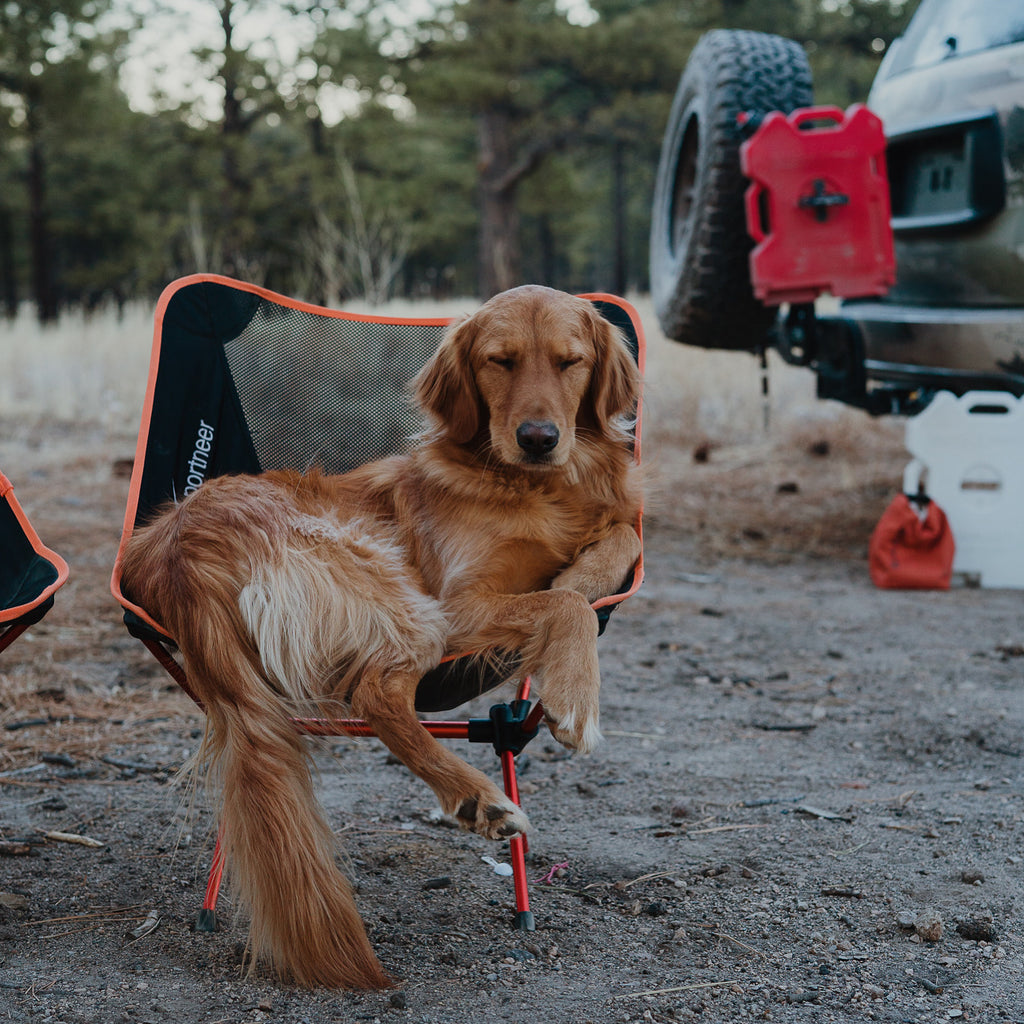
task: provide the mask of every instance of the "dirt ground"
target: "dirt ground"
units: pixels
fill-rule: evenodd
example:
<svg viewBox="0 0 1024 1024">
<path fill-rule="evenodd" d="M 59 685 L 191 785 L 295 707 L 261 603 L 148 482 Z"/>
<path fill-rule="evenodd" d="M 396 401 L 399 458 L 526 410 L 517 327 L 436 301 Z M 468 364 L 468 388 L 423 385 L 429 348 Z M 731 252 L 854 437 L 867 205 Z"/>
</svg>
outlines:
<svg viewBox="0 0 1024 1024">
<path fill-rule="evenodd" d="M 651 453 L 655 492 L 646 521 L 646 583 L 616 614 L 601 642 L 605 744 L 590 757 L 569 757 L 543 732 L 519 759 L 524 803 L 533 823 L 529 867 L 536 932 L 512 931 L 512 883 L 483 858 L 505 861 L 506 849 L 455 830 L 437 816 L 431 794 L 373 740 L 331 739 L 318 754 L 320 787 L 375 947 L 398 985 L 382 993 L 305 992 L 241 972 L 245 927 L 222 898 L 222 930 L 207 935 L 191 929 L 205 884 L 215 825 L 201 805 L 186 815 L 173 773 L 196 742 L 201 718 L 139 643 L 128 637 L 107 587 L 124 507 L 132 437 L 23 419 L 0 423 L 0 464 L 42 537 L 70 561 L 73 573 L 48 616 L 0 657 L 0 842 L 26 855 L 0 856 L 0 1020 L 89 1024 L 187 1022 L 448 1022 L 807 1021 L 1024 1021 L 1024 790 L 1024 620 L 1020 591 L 881 592 L 865 571 L 868 534 L 897 485 L 904 461 L 899 426 L 874 428 L 867 445 L 841 437 Z M 495 768 L 490 750 L 461 746 L 473 763 Z M 94 847 L 48 837 L 54 831 L 96 840 Z"/>
</svg>

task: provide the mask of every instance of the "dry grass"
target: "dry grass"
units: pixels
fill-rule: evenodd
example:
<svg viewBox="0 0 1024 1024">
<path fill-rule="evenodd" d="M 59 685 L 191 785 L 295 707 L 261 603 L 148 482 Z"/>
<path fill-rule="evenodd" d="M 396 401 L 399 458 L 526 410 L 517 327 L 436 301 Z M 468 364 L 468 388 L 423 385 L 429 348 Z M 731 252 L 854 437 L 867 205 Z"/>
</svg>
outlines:
<svg viewBox="0 0 1024 1024">
<path fill-rule="evenodd" d="M 138 421 L 145 386 L 152 329 L 152 310 L 141 305 L 131 305 L 119 316 L 111 310 L 91 315 L 69 314 L 54 326 L 41 328 L 27 309 L 12 325 L 4 327 L 0 356 L 0 414 L 6 419 L 21 418 L 62 420 L 73 423 L 91 423 L 122 430 Z"/>
<path fill-rule="evenodd" d="M 65 665 L 66 672 L 51 668 L 38 674 L 18 665 L 11 675 L 0 674 L 3 685 L 0 718 L 5 737 L 0 756 L 0 773 L 13 773 L 4 777 L 4 785 L 34 782 L 31 772 L 19 776 L 19 769 L 47 760 L 72 770 L 109 756 L 111 750 L 129 749 L 136 739 L 150 733 L 157 723 L 180 719 L 181 713 L 199 715 L 183 704 L 177 687 L 155 680 L 151 686 L 129 687 L 110 685 L 98 679 L 83 679 L 76 669 L 82 659 L 73 657 Z M 17 641 L 39 648 L 52 642 L 54 633 L 43 623 Z M 174 770 L 184 758 L 184 751 L 167 763 L 149 766 L 156 770 Z M 11 654 L 36 653 L 18 651 L 12 645 Z M 73 653 L 80 656 L 83 650 L 80 645 Z"/>
</svg>

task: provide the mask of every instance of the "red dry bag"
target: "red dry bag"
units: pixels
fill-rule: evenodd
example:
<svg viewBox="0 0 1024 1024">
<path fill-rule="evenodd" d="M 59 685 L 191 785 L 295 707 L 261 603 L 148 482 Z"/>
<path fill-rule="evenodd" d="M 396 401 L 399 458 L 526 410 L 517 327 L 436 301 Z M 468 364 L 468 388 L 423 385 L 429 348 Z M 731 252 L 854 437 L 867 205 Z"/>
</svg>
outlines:
<svg viewBox="0 0 1024 1024">
<path fill-rule="evenodd" d="M 946 515 L 934 500 L 928 500 L 921 513 L 905 494 L 895 496 L 872 533 L 869 545 L 869 570 L 872 581 L 880 588 L 899 589 L 949 589 L 955 548 L 954 539 Z"/>
</svg>

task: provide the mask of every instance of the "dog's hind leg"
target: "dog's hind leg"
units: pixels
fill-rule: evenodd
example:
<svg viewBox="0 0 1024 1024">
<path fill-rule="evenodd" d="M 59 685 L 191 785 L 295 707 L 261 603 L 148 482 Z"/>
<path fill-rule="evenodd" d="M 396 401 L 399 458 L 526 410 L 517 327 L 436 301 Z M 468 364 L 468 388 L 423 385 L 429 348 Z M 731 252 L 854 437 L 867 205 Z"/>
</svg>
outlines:
<svg viewBox="0 0 1024 1024">
<path fill-rule="evenodd" d="M 453 816 L 465 828 L 491 839 L 502 839 L 526 832 L 529 824 L 526 815 L 481 772 L 466 763 L 427 732 L 414 713 L 414 697 L 419 678 L 417 674 L 387 671 L 373 664 L 365 668 L 351 697 L 351 705 L 354 713 L 368 722 L 382 741 L 412 772 L 424 780 L 436 795 L 444 812 Z"/>
</svg>

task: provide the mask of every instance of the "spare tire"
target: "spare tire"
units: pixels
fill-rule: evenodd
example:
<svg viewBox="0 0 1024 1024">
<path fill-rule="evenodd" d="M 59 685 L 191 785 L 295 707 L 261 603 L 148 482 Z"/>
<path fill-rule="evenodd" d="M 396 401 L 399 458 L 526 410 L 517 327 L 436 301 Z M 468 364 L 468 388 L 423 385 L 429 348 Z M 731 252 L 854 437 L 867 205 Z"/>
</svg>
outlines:
<svg viewBox="0 0 1024 1024">
<path fill-rule="evenodd" d="M 653 201 L 650 252 L 651 293 L 660 325 L 667 338 L 702 347 L 748 351 L 763 346 L 776 312 L 753 297 L 748 258 L 753 242 L 746 229 L 743 195 L 747 182 L 740 169 L 739 148 L 744 138 L 740 115 L 762 116 L 774 110 L 786 113 L 813 104 L 812 73 L 801 45 L 778 36 L 749 31 L 716 30 L 703 35 L 692 52 L 680 80 L 664 136 Z"/>
</svg>

